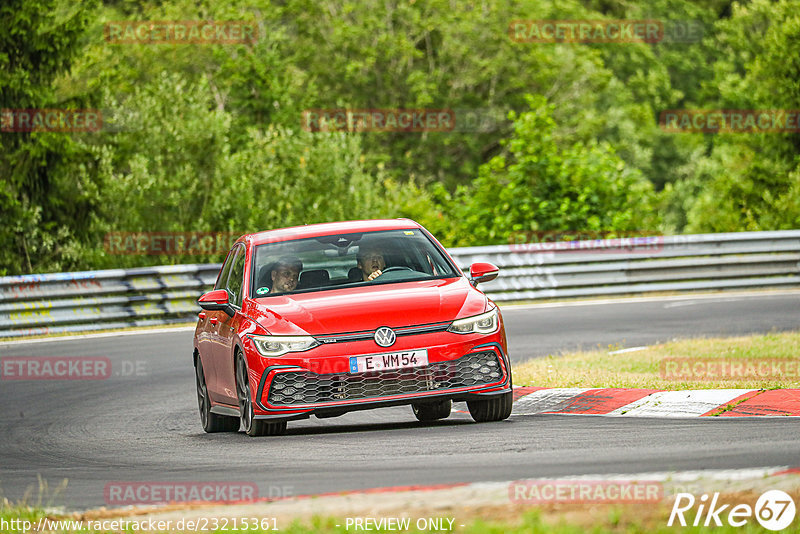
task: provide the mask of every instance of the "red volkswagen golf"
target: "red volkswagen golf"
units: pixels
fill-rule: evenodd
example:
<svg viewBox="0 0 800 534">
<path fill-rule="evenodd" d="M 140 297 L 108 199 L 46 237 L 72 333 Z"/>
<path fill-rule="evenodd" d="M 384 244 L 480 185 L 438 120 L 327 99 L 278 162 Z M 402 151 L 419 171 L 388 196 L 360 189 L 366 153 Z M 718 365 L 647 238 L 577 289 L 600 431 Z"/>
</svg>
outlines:
<svg viewBox="0 0 800 534">
<path fill-rule="evenodd" d="M 201 422 L 205 432 L 238 431 L 240 427 L 250 436 L 283 434 L 290 419 L 337 416 L 350 411 L 408 404 L 419 421 L 432 421 L 450 416 L 452 401 L 466 401 L 471 416 L 478 422 L 503 420 L 511 414 L 512 387 L 505 332 L 499 308 L 474 286 L 496 278 L 499 269 L 489 263 L 474 263 L 467 278 L 435 238 L 420 225 L 408 219 L 315 224 L 241 236 L 226 257 L 213 290 L 199 298 L 201 310 L 194 338 L 194 362 Z"/>
</svg>

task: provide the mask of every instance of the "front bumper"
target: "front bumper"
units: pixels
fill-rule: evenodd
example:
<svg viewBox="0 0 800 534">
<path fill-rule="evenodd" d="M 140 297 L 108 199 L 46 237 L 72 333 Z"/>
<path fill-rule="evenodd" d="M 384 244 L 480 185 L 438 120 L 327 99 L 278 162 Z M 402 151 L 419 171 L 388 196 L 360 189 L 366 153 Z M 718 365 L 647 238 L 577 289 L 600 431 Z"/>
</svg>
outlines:
<svg viewBox="0 0 800 534">
<path fill-rule="evenodd" d="M 466 348 L 461 356 L 448 360 L 432 361 L 426 366 L 406 369 L 353 374 L 346 372 L 316 373 L 300 365 L 270 365 L 263 370 L 256 394 L 256 419 L 286 419 L 305 418 L 312 414 L 322 417 L 340 415 L 346 412 L 437 399 L 468 400 L 511 392 L 509 359 L 499 342 L 488 342 Z"/>
</svg>

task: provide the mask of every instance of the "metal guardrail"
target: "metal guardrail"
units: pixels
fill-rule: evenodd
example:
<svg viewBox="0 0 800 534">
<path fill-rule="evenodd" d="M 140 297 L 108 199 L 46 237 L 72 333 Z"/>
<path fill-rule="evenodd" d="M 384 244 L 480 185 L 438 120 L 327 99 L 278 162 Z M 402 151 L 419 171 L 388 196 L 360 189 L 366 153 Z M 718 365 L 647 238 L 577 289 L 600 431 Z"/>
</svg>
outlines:
<svg viewBox="0 0 800 534">
<path fill-rule="evenodd" d="M 456 248 L 448 250 L 462 269 L 477 261 L 489 261 L 501 268 L 501 277 L 480 287 L 494 300 L 501 302 L 555 298 L 693 290 L 717 290 L 761 287 L 800 286 L 800 230 L 785 231 L 641 237 L 621 239 Z M 190 321 L 199 310 L 195 299 L 214 284 L 220 264 L 198 264 L 158 267 L 0 277 L 0 337 L 19 337 L 38 334 L 75 332 L 132 326 L 160 325 Z"/>
<path fill-rule="evenodd" d="M 127 269 L 122 269 L 0 277 L 0 337 L 20 337 L 39 334 L 77 332 L 102 329 L 182 323 L 192 318 L 199 310 L 196 301 L 199 295 L 214 285 L 221 264 L 199 264 Z"/>
</svg>

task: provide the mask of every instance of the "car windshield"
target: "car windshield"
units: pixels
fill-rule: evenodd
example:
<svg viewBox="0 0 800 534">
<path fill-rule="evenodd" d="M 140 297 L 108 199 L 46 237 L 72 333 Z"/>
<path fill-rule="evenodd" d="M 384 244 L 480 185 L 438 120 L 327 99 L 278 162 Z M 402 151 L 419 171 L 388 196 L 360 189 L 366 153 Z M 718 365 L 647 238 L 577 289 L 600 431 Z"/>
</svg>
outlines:
<svg viewBox="0 0 800 534">
<path fill-rule="evenodd" d="M 332 235 L 257 245 L 254 256 L 253 281 L 251 295 L 256 298 L 289 293 L 298 293 L 354 286 L 391 283 L 439 278 L 457 277 L 461 275 L 435 244 L 419 229 L 394 230 Z"/>
</svg>

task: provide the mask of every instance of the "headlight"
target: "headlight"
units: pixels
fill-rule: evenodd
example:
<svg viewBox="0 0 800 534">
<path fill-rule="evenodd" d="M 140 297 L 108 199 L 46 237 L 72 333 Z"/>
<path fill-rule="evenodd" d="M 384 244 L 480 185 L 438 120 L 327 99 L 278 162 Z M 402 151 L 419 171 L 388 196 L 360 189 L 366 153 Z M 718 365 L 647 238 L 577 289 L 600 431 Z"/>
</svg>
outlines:
<svg viewBox="0 0 800 534">
<path fill-rule="evenodd" d="M 479 315 L 457 320 L 452 323 L 448 329 L 448 331 L 459 334 L 482 333 L 486 334 L 495 332 L 498 328 L 499 322 L 497 307 L 490 311 Z"/>
<path fill-rule="evenodd" d="M 318 346 L 319 342 L 314 338 L 310 336 L 260 336 L 252 335 L 250 337 L 254 343 L 257 349 L 262 356 L 275 357 L 291 352 L 302 352 Z"/>
</svg>

